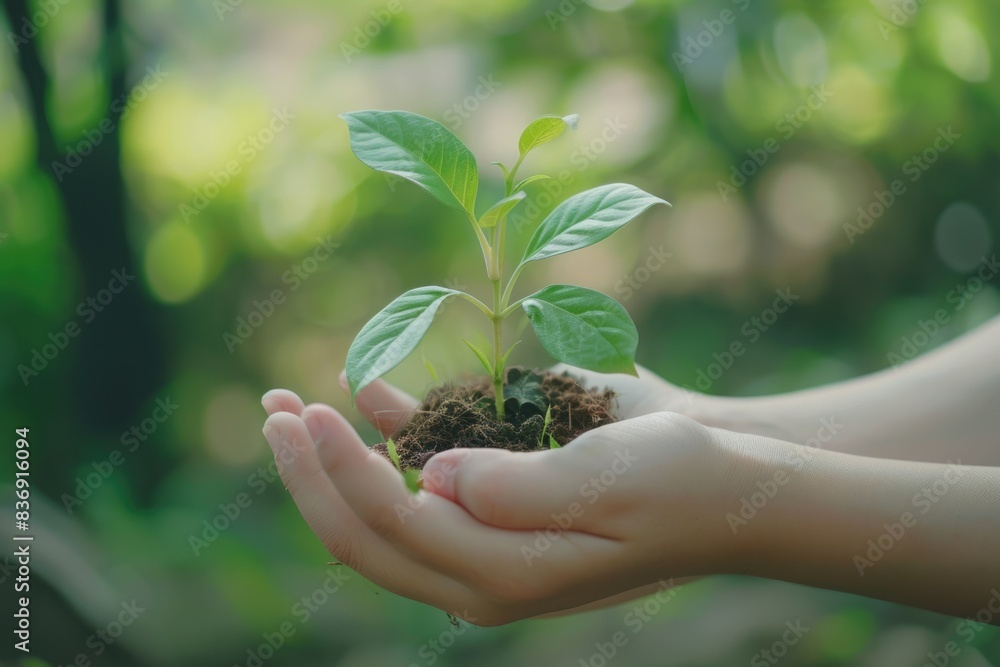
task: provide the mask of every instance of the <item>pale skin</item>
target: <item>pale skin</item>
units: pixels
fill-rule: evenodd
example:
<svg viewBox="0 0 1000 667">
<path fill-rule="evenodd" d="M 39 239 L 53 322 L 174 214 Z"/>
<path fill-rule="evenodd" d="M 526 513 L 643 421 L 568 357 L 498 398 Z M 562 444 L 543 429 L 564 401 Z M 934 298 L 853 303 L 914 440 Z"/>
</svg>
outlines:
<svg viewBox="0 0 1000 667">
<path fill-rule="evenodd" d="M 618 392 L 621 421 L 588 432 L 563 449 L 525 453 L 463 448 L 435 455 L 424 469 L 424 490 L 412 497 L 392 463 L 369 450 L 348 421 L 332 407 L 305 404 L 290 390 L 271 390 L 261 400 L 269 415 L 264 428 L 286 486 L 311 528 L 338 560 L 384 588 L 484 626 L 617 604 L 702 575 L 740 573 L 858 594 L 1000 625 L 1000 321 L 999 317 L 967 335 L 895 370 L 802 392 L 758 398 L 718 398 L 687 392 L 640 368 L 639 377 L 594 374 L 568 368 L 588 386 L 611 386 Z M 360 392 L 356 407 L 383 434 L 392 433 L 418 401 L 382 380 Z"/>
</svg>

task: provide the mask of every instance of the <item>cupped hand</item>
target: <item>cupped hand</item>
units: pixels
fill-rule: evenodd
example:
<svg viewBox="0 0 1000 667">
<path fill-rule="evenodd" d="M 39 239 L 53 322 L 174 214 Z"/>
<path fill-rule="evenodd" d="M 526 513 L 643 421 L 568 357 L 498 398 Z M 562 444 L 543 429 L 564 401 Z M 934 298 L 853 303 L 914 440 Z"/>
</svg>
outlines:
<svg viewBox="0 0 1000 667">
<path fill-rule="evenodd" d="M 703 396 L 670 383 L 641 365 L 636 364 L 638 376 L 622 374 L 602 374 L 563 364 L 559 364 L 550 369 L 554 373 L 568 373 L 579 381 L 580 385 L 589 389 L 596 387 L 600 389 L 607 387 L 614 390 L 617 398 L 619 418 L 626 419 L 662 411 L 676 412 L 691 416 L 692 411 Z"/>
<path fill-rule="evenodd" d="M 424 470 L 425 490 L 413 497 L 390 462 L 369 450 L 346 420 L 330 406 L 306 406 L 290 392 L 275 391 L 262 400 L 270 415 L 264 427 L 285 483 L 307 522 L 337 559 L 389 590 L 427 603 L 483 626 L 539 615 L 611 603 L 664 587 L 682 576 L 742 570 L 749 552 L 734 540 L 722 516 L 732 498 L 738 452 L 706 428 L 681 415 L 656 412 L 595 429 L 562 449 L 518 454 L 494 450 L 457 449 L 434 456 Z M 416 401 L 383 382 L 375 382 L 358 396 L 358 407 L 382 430 L 393 427 Z"/>
</svg>

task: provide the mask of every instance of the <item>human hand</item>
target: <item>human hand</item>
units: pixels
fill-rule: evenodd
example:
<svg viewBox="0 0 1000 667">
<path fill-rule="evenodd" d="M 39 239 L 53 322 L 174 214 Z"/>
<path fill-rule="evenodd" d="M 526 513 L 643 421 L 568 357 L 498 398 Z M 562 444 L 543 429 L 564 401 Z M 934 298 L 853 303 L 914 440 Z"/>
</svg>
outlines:
<svg viewBox="0 0 1000 667">
<path fill-rule="evenodd" d="M 655 413 L 592 430 L 563 449 L 517 454 L 501 451 L 458 449 L 435 456 L 424 470 L 426 490 L 411 497 L 397 471 L 384 458 L 370 452 L 344 418 L 328 406 L 304 406 L 291 392 L 269 392 L 263 401 L 271 414 L 264 429 L 281 467 L 282 478 L 311 527 L 335 556 L 368 578 L 404 596 L 423 601 L 485 626 L 537 615 L 617 601 L 663 587 L 659 582 L 683 575 L 741 570 L 749 555 L 720 521 L 704 521 L 705 517 L 722 515 L 730 494 L 739 452 L 703 427 L 677 414 Z M 374 422 L 380 409 L 405 409 L 406 396 L 379 381 L 361 393 L 357 404 Z M 315 451 L 304 443 L 317 442 Z"/>
</svg>

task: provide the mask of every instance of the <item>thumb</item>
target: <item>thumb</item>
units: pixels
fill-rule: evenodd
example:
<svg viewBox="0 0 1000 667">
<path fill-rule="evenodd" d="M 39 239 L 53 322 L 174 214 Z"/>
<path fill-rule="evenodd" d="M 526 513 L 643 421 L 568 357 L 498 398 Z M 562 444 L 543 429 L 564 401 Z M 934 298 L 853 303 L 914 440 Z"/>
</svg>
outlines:
<svg viewBox="0 0 1000 667">
<path fill-rule="evenodd" d="M 560 450 L 548 450 L 533 452 L 512 452 L 500 449 L 455 448 L 435 455 L 427 463 L 421 473 L 424 490 L 452 500 L 482 522 L 497 527 L 516 530 L 544 528 L 556 522 L 564 531 L 570 528 L 574 515 L 579 516 L 586 504 L 581 483 L 589 477 L 568 461 L 575 458 Z"/>
</svg>

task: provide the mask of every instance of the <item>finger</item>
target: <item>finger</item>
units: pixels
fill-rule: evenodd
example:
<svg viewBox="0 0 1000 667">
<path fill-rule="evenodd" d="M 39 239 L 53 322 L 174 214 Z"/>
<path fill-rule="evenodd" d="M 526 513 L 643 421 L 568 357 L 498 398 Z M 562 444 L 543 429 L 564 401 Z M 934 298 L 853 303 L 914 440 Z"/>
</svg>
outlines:
<svg viewBox="0 0 1000 667">
<path fill-rule="evenodd" d="M 368 450 L 340 414 L 327 406 L 309 406 L 306 417 L 317 440 L 319 460 L 340 495 L 365 525 L 392 545 L 436 571 L 447 572 L 460 581 L 493 596 L 505 596 L 515 589 L 526 596 L 525 606 L 532 601 L 552 605 L 555 592 L 566 593 L 561 587 L 593 579 L 593 572 L 613 567 L 619 552 L 617 542 L 589 535 L 567 532 L 551 544 L 537 562 L 526 561 L 523 549 L 537 538 L 534 533 L 499 529 L 482 524 L 459 506 L 437 495 L 423 492 L 415 496 L 409 493 L 399 473 L 388 460 Z M 593 599 L 594 592 L 588 588 L 586 599 Z"/>
<path fill-rule="evenodd" d="M 307 427 L 300 418 L 288 412 L 279 412 L 268 418 L 263 429 L 274 454 L 280 476 L 307 523 L 333 555 L 360 574 L 393 592 L 449 610 L 463 609 L 471 605 L 472 595 L 468 588 L 403 556 L 370 531 L 345 504 L 320 466 Z"/>
<path fill-rule="evenodd" d="M 591 371 L 565 364 L 558 364 L 552 368 L 551 372 L 559 374 L 567 373 L 578 381 L 579 385 L 588 390 L 595 389 L 599 391 L 607 387 L 614 390 L 618 409 L 618 417 L 624 419 L 643 415 L 654 409 L 658 396 L 671 390 L 670 386 L 657 375 L 639 364 L 635 365 L 638 376 L 619 374 L 610 375 Z"/>
<path fill-rule="evenodd" d="M 634 469 L 637 460 L 628 443 L 635 441 L 635 420 L 610 424 L 585 432 L 566 447 L 532 452 L 510 452 L 505 450 L 457 448 L 436 454 L 426 464 L 422 473 L 426 490 L 456 502 L 484 523 L 502 528 L 518 530 L 546 529 L 553 524 L 561 530 L 572 529 L 614 538 L 620 536 L 620 526 L 603 520 L 629 505 L 628 485 L 616 486 L 619 479 Z M 607 493 L 615 485 L 615 493 Z"/>
<path fill-rule="evenodd" d="M 413 409 L 419 405 L 419 401 L 407 393 L 380 379 L 376 379 L 361 390 L 355 399 L 358 410 L 384 436 L 389 436 L 393 434 L 408 421 L 412 414 Z M 349 394 L 349 386 L 345 370 L 339 377 L 341 387 Z"/>
<path fill-rule="evenodd" d="M 264 394 L 260 402 L 269 416 L 278 412 L 286 412 L 296 415 L 300 415 L 304 407 L 304 403 L 294 392 L 284 389 L 272 389 Z"/>
<path fill-rule="evenodd" d="M 564 529 L 572 525 L 575 530 L 581 527 L 575 520 L 583 515 L 584 509 L 597 494 L 581 484 L 589 480 L 593 470 L 588 456 L 574 456 L 569 449 L 514 453 L 506 450 L 457 448 L 436 454 L 426 463 L 421 475 L 425 490 L 457 503 L 483 523 L 502 528 L 520 530 L 543 529 L 555 521 Z"/>
</svg>

